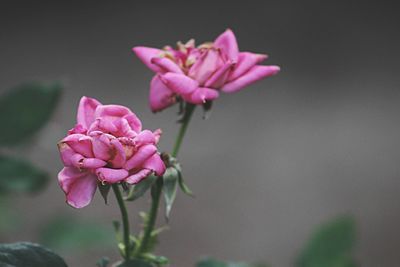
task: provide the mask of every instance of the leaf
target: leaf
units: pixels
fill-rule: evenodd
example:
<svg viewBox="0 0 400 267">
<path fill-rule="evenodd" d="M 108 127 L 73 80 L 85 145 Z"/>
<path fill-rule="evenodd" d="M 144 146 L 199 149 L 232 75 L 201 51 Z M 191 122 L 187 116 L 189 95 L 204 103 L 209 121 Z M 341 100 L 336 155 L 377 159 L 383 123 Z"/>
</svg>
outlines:
<svg viewBox="0 0 400 267">
<path fill-rule="evenodd" d="M 107 257 L 104 257 L 99 260 L 98 261 L 96 264 L 97 267 L 107 267 L 109 265 L 110 261 L 111 260 Z"/>
<path fill-rule="evenodd" d="M 185 194 L 189 196 L 194 197 L 194 195 L 190 188 L 184 183 L 183 177 L 179 166 L 178 173 L 178 182 L 181 189 Z"/>
<path fill-rule="evenodd" d="M 49 179 L 48 175 L 43 171 L 38 169 L 29 163 L 20 159 L 13 158 L 0 155 L 0 193 L 34 193 L 39 191 L 45 187 Z"/>
<path fill-rule="evenodd" d="M 100 192 L 105 202 L 106 205 L 108 202 L 108 195 L 111 188 L 111 185 L 109 184 L 104 184 L 104 185 L 100 183 L 99 182 L 98 187 Z"/>
<path fill-rule="evenodd" d="M 117 265 L 117 267 L 154 267 L 156 266 L 146 261 L 138 259 L 134 259 L 132 260 L 127 261 L 120 263 L 122 264 Z"/>
<path fill-rule="evenodd" d="M 134 201 L 142 196 L 150 189 L 153 184 L 157 179 L 157 176 L 151 175 L 141 181 L 137 184 L 132 187 L 127 197 L 125 197 L 125 200 L 128 201 Z"/>
<path fill-rule="evenodd" d="M 81 222 L 66 216 L 60 216 L 49 223 L 40 231 L 40 238 L 42 243 L 52 248 L 61 250 L 78 251 L 87 248 L 91 248 L 95 247 L 102 248 L 111 246 L 113 238 L 111 232 L 109 229 L 99 224 L 91 222 Z"/>
<path fill-rule="evenodd" d="M 39 83 L 27 83 L 13 89 L 0 97 L 0 120 L 2 124 L 2 128 L 7 130 L 1 131 L 0 138 L 0 145 L 9 146 L 17 144 L 30 137 L 46 124 L 55 109 L 61 94 L 62 89 L 60 85 L 58 84 L 47 85 Z"/>
<path fill-rule="evenodd" d="M 11 267 L 67 267 L 67 266 L 63 259 L 48 249 L 36 244 L 25 242 L 20 243 L 6 244 L 0 244 L 0 266 Z"/>
<path fill-rule="evenodd" d="M 240 262 L 226 262 L 220 261 L 210 258 L 205 258 L 207 259 L 200 260 L 196 265 L 196 267 L 267 267 L 267 265 L 263 264 L 251 264 Z"/>
<path fill-rule="evenodd" d="M 165 215 L 168 221 L 172 206 L 176 197 L 178 182 L 178 177 L 179 175 L 177 170 L 173 167 L 168 167 L 170 168 L 167 168 L 163 176 L 163 185 L 164 197 L 166 205 L 165 206 L 166 210 L 165 211 Z"/>
<path fill-rule="evenodd" d="M 325 224 L 319 227 L 314 233 L 298 259 L 296 266 L 299 267 L 347 267 L 356 266 L 352 256 L 352 252 L 355 242 L 355 225 L 354 220 L 350 217 L 340 217 L 331 222 Z"/>
</svg>

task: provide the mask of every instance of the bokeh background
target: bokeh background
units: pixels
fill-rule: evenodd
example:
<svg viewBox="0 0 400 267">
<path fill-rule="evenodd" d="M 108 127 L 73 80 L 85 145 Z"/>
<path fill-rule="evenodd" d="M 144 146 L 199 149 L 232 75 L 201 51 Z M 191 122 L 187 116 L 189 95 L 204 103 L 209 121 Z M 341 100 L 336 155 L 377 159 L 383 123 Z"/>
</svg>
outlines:
<svg viewBox="0 0 400 267">
<path fill-rule="evenodd" d="M 131 53 L 131 46 L 142 45 L 158 47 L 194 38 L 199 42 L 209 41 L 229 27 L 236 33 L 241 49 L 270 54 L 268 62 L 282 66 L 281 73 L 233 95 L 223 95 L 215 104 L 210 118 L 205 121 L 198 110 L 188 132 L 180 156 L 186 180 L 197 196 L 193 200 L 179 193 L 173 212 L 169 231 L 162 234 L 159 252 L 170 257 L 175 267 L 191 266 L 201 256 L 208 255 L 223 259 L 250 261 L 266 259 L 273 266 L 291 266 L 298 252 L 316 225 L 342 214 L 353 214 L 357 222 L 358 240 L 355 256 L 362 266 L 399 266 L 400 230 L 400 164 L 399 119 L 400 105 L 399 76 L 400 49 L 398 5 L 382 1 L 175 1 L 5 1 L 0 3 L 0 88 L 1 92 L 24 81 L 61 81 L 65 88 L 61 103 L 51 122 L 34 140 L 33 144 L 23 148 L 24 155 L 53 174 L 54 178 L 44 193 L 33 197 L 15 197 L 12 204 L 24 219 L 18 230 L 1 236 L 3 242 L 22 240 L 37 241 L 41 227 L 53 216 L 63 214 L 108 225 L 112 219 L 120 219 L 113 196 L 106 207 L 99 194 L 89 207 L 75 211 L 64 204 L 64 196 L 56 182 L 56 175 L 61 166 L 55 144 L 74 123 L 77 103 L 82 95 L 95 97 L 105 103 L 118 103 L 131 107 L 143 121 L 146 128 L 162 128 L 164 132 L 160 148 L 170 152 L 177 129 L 175 108 L 153 115 L 147 105 L 147 94 L 152 73 Z M 117 251 L 111 247 L 63 254 L 70 266 L 91 266 L 104 254 L 117 259 Z M 138 228 L 138 211 L 148 209 L 149 197 L 129 205 L 132 226 Z"/>
</svg>

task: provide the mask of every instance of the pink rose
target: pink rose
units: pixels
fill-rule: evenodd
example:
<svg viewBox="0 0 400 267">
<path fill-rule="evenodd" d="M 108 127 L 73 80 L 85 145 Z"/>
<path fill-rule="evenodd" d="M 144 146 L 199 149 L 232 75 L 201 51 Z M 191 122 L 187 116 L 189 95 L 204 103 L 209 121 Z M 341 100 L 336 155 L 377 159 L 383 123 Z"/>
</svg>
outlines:
<svg viewBox="0 0 400 267">
<path fill-rule="evenodd" d="M 79 104 L 77 118 L 77 125 L 69 131 L 67 136 L 59 142 L 58 146 L 64 167 L 58 175 L 59 184 L 66 195 L 67 203 L 76 208 L 81 208 L 89 204 L 96 190 L 98 183 L 112 184 L 122 182 L 136 184 L 153 172 L 159 176 L 163 175 L 165 166 L 157 150 L 156 145 L 160 137 L 161 131 L 152 132 L 148 130 L 142 130 L 141 122 L 133 112 L 126 107 L 117 105 L 104 105 L 92 98 L 82 97 Z"/>
<path fill-rule="evenodd" d="M 277 74 L 280 69 L 278 66 L 257 65 L 268 57 L 266 55 L 247 52 L 240 52 L 238 46 L 234 33 L 228 29 L 218 37 L 214 42 L 201 44 L 200 46 L 195 46 L 194 40 L 191 40 L 185 44 L 178 42 L 177 49 L 167 46 L 163 50 L 140 46 L 132 48 L 133 50 L 143 63 L 156 73 L 151 82 L 150 89 L 150 106 L 153 112 L 159 111 L 174 104 L 179 99 L 194 104 L 201 104 L 216 99 L 219 95 L 220 91 L 228 93 L 235 92 L 263 78 Z"/>
</svg>

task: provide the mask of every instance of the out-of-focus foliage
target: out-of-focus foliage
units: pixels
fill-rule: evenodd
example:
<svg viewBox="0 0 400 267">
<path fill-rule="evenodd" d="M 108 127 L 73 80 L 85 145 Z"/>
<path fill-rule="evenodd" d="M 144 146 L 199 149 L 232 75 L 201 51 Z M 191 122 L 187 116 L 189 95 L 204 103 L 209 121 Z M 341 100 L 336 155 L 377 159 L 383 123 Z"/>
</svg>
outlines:
<svg viewBox="0 0 400 267">
<path fill-rule="evenodd" d="M 296 263 L 296 267 L 357 267 L 352 254 L 356 239 L 355 221 L 350 217 L 341 217 L 319 227 L 314 233 L 299 257 Z"/>
<path fill-rule="evenodd" d="M 112 246 L 114 237 L 113 238 L 112 229 L 94 222 L 84 222 L 76 220 L 73 216 L 59 216 L 51 221 L 43 227 L 40 233 L 40 243 L 41 243 L 53 249 L 59 250 L 78 251 L 86 249 L 93 249 L 95 248 Z"/>
<path fill-rule="evenodd" d="M 225 262 L 217 260 L 211 258 L 207 258 L 200 261 L 196 264 L 196 267 L 268 267 L 268 265 L 264 264 L 251 264 L 240 262 Z"/>
<path fill-rule="evenodd" d="M 0 266 L 9 267 L 49 267 L 67 267 L 67 266 L 63 259 L 50 250 L 39 245 L 31 243 L 24 242 L 22 243 L 4 244 L 0 244 Z"/>
<path fill-rule="evenodd" d="M 47 85 L 39 83 L 26 83 L 15 88 L 9 91 L 0 97 L 0 120 L 2 127 L 0 134 L 0 145 L 5 146 L 12 146 L 28 139 L 46 124 L 56 107 L 61 94 L 62 89 L 59 84 Z"/>
<path fill-rule="evenodd" d="M 34 193 L 39 191 L 45 187 L 49 179 L 49 177 L 47 173 L 37 168 L 28 162 L 23 160 L 4 156 L 0 155 L 0 194 L 15 193 Z"/>
</svg>

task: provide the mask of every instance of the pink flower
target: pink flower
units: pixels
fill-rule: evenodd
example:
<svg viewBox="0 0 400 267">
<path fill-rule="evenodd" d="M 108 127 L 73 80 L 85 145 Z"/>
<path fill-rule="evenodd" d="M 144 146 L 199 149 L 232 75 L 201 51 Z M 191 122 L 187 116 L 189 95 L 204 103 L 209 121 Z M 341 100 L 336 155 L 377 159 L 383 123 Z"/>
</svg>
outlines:
<svg viewBox="0 0 400 267">
<path fill-rule="evenodd" d="M 185 44 L 178 42 L 177 49 L 168 46 L 161 50 L 159 49 L 140 46 L 132 48 L 133 50 L 143 63 L 156 73 L 151 82 L 150 89 L 150 106 L 153 112 L 159 111 L 172 105 L 180 99 L 193 104 L 201 104 L 216 99 L 219 95 L 220 91 L 228 93 L 236 92 L 253 83 L 263 78 L 277 74 L 280 69 L 278 66 L 257 65 L 268 57 L 266 55 L 247 52 L 240 52 L 238 46 L 234 33 L 228 29 L 218 37 L 214 42 L 201 44 L 200 46 L 195 46 L 194 40 L 190 40 Z"/>
<path fill-rule="evenodd" d="M 64 167 L 58 175 L 59 184 L 66 195 L 67 203 L 76 208 L 81 208 L 89 204 L 96 190 L 98 183 L 112 184 L 122 182 L 136 184 L 152 173 L 161 176 L 165 170 L 165 166 L 157 150 L 157 145 L 162 130 L 151 131 L 142 129 L 141 122 L 133 112 L 126 107 L 117 105 L 104 105 L 92 98 L 82 97 L 79 104 L 77 118 L 77 125 L 69 131 L 67 136 L 59 142 L 58 146 Z"/>
</svg>

